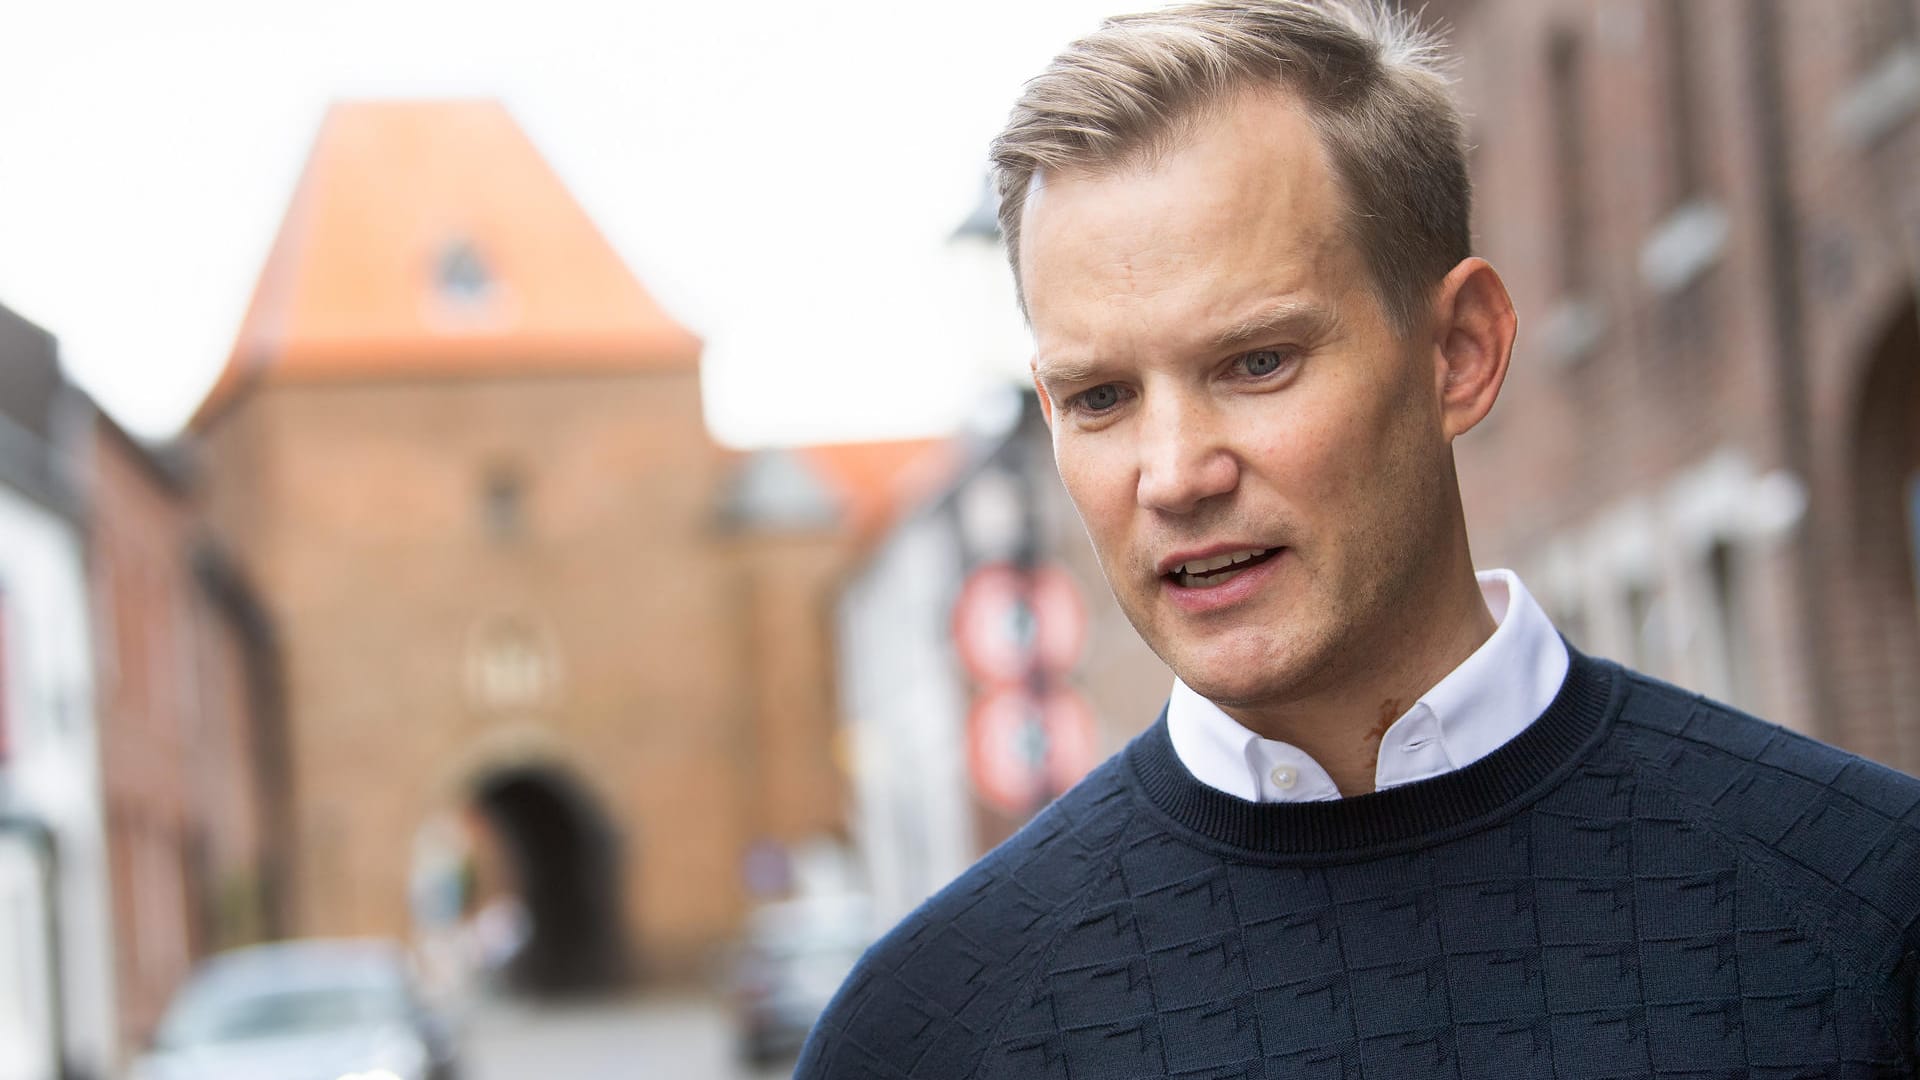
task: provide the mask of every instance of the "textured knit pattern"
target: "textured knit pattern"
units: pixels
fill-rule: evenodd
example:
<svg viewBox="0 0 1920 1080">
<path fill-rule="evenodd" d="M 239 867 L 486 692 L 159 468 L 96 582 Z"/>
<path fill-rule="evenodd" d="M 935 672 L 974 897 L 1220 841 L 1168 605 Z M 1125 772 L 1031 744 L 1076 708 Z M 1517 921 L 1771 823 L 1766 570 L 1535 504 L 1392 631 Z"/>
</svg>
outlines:
<svg viewBox="0 0 1920 1080">
<path fill-rule="evenodd" d="M 1204 787 L 1181 768 L 1159 723 L 896 928 L 867 954 L 818 1025 L 796 1071 L 799 1080 L 1245 1078 L 1914 1077 L 1917 915 L 1920 911 L 1920 782 L 1614 666 L 1577 655 L 1559 699 L 1532 727 L 1488 758 L 1444 777 L 1338 803 L 1253 805 Z"/>
</svg>

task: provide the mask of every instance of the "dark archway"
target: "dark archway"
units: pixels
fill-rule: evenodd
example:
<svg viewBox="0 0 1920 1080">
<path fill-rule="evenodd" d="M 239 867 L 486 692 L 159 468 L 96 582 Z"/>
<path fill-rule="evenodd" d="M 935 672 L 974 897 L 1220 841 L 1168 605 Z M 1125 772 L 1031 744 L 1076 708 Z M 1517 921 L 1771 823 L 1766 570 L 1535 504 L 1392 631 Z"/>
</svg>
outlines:
<svg viewBox="0 0 1920 1080">
<path fill-rule="evenodd" d="M 512 989 L 542 997 L 616 991 L 631 981 L 632 967 L 623 915 L 620 846 L 616 830 L 583 785 L 560 770 L 540 765 L 508 768 L 483 777 L 475 787 L 472 800 L 501 845 L 529 921 L 528 936 L 505 970 Z"/>
</svg>

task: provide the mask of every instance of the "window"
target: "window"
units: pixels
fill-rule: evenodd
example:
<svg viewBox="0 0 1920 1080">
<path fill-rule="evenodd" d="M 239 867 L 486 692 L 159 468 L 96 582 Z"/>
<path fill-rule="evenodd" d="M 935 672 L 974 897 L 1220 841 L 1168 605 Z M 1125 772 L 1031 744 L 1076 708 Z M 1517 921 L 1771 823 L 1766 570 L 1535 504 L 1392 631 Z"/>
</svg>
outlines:
<svg viewBox="0 0 1920 1080">
<path fill-rule="evenodd" d="M 1663 29 L 1660 90 L 1663 96 L 1665 145 L 1664 214 L 1641 244 L 1640 277 L 1662 301 L 1656 317 L 1662 336 L 1682 355 L 1704 349 L 1713 324 L 1706 309 L 1709 297 L 1700 280 L 1717 263 L 1727 244 L 1730 225 L 1726 213 L 1710 197 L 1704 139 L 1707 126 L 1699 71 L 1703 40 L 1696 24 L 1705 6 L 1696 0 L 1666 0 L 1662 7 Z"/>
<path fill-rule="evenodd" d="M 1741 589 L 1742 570 L 1739 552 L 1729 540 L 1722 538 L 1714 541 L 1707 551 L 1707 570 L 1711 592 L 1716 636 L 1713 674 L 1719 685 L 1712 689 L 1735 705 L 1751 705 L 1746 674 L 1749 644 L 1746 631 L 1747 619 Z"/>
<path fill-rule="evenodd" d="M 1832 119 L 1841 134 L 1860 147 L 1872 146 L 1907 124 L 1920 109 L 1920 11 L 1913 0 L 1852 0 L 1851 41 L 1855 79 L 1834 108 Z"/>
<path fill-rule="evenodd" d="M 1595 221 L 1589 138 L 1586 59 L 1582 39 L 1568 26 L 1551 31 L 1546 54 L 1550 132 L 1547 139 L 1549 172 L 1555 191 L 1555 261 L 1557 298 L 1545 313 L 1539 339 L 1547 358 L 1568 366 L 1590 356 L 1604 335 L 1605 322 L 1597 295 L 1599 284 L 1593 249 Z"/>
<path fill-rule="evenodd" d="M 1873 68 L 1903 46 L 1911 46 L 1920 40 L 1920 11 L 1911 0 L 1857 0 L 1854 16 L 1854 50 L 1858 66 L 1863 71 Z"/>
<path fill-rule="evenodd" d="M 493 291 L 493 276 L 474 245 L 469 240 L 457 239 L 442 247 L 435 264 L 435 287 L 441 297 L 454 307 L 481 307 L 487 303 Z"/>
<path fill-rule="evenodd" d="M 11 718 L 8 711 L 8 697 L 12 691 L 9 677 L 11 673 L 8 665 L 7 608 L 7 593 L 0 588 L 0 766 L 4 766 L 12 753 L 10 722 Z"/>
<path fill-rule="evenodd" d="M 482 499 L 485 528 L 489 536 L 499 542 L 509 542 L 520 538 L 525 532 L 524 487 L 523 477 L 519 470 L 505 466 L 497 466 L 488 472 L 484 482 Z"/>
<path fill-rule="evenodd" d="M 1670 182 L 1669 206 L 1679 207 L 1700 197 L 1703 192 L 1703 163 L 1700 141 L 1699 104 L 1693 67 L 1697 59 L 1698 43 L 1694 25 L 1696 0 L 1665 0 L 1665 92 L 1667 97 Z"/>
<path fill-rule="evenodd" d="M 1920 591 L 1920 470 L 1909 476 L 1907 487 L 1907 513 L 1909 546 L 1913 557 L 1915 590 Z"/>
<path fill-rule="evenodd" d="M 1594 286 L 1591 271 L 1591 211 L 1586 138 L 1583 54 L 1578 36 L 1564 28 L 1554 32 L 1549 47 L 1549 88 L 1552 125 L 1552 168 L 1558 199 L 1559 228 L 1558 283 L 1562 296 L 1577 297 L 1590 293 Z"/>
</svg>

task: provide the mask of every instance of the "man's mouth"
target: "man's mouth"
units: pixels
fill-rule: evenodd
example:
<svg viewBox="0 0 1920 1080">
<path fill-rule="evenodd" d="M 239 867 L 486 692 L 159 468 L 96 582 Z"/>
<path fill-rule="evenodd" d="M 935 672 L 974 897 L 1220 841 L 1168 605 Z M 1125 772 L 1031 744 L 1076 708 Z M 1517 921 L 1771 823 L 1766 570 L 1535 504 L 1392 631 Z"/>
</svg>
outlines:
<svg viewBox="0 0 1920 1080">
<path fill-rule="evenodd" d="M 1181 587 L 1199 589 L 1218 587 L 1248 569 L 1259 564 L 1277 552 L 1280 548 L 1267 548 L 1230 552 L 1207 558 L 1190 560 L 1176 567 L 1165 576 Z"/>
</svg>

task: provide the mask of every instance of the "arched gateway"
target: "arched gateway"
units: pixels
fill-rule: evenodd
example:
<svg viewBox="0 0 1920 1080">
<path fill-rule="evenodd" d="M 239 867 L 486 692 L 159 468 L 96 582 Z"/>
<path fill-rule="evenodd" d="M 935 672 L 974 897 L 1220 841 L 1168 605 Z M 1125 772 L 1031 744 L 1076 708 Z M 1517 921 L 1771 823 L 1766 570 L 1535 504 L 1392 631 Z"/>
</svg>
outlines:
<svg viewBox="0 0 1920 1080">
<path fill-rule="evenodd" d="M 632 975 L 622 904 L 623 866 L 619 833 L 585 787 L 562 771 L 548 766 L 524 766 L 500 770 L 481 779 L 472 790 L 473 805 L 504 855 L 511 886 L 526 916 L 526 936 L 503 972 L 513 988 L 542 995 L 609 990 L 625 985 Z"/>
<path fill-rule="evenodd" d="M 1920 320 L 1910 293 L 1875 338 L 1852 391 L 1841 470 L 1848 484 L 1841 520 L 1823 523 L 1833 557 L 1828 585 L 1831 616 L 1839 629 L 1833 641 L 1837 704 L 1852 729 L 1842 734 L 1870 746 L 1885 742 L 1879 756 L 1906 770 L 1920 769 L 1920 600 Z"/>
</svg>

